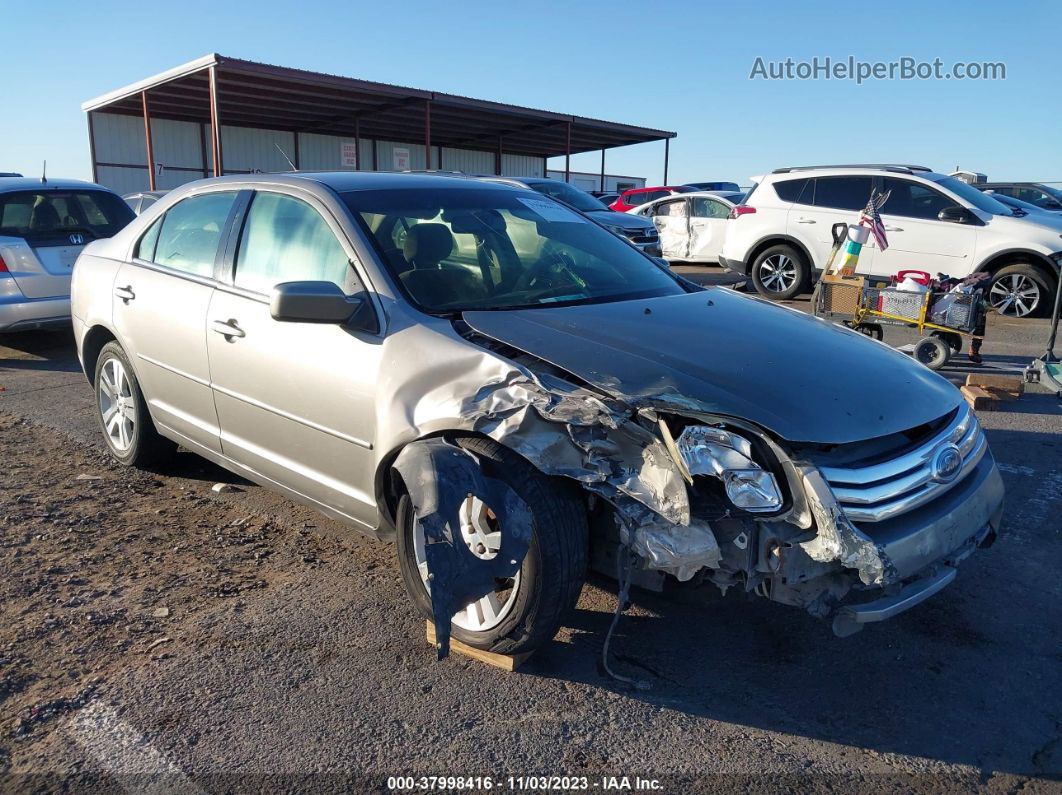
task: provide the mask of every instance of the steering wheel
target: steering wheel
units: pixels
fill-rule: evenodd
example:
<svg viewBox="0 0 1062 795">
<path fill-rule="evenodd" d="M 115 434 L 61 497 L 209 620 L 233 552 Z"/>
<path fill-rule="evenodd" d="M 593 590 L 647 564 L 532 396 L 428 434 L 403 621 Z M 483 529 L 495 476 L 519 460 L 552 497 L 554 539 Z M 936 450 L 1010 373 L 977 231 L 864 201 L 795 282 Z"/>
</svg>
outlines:
<svg viewBox="0 0 1062 795">
<path fill-rule="evenodd" d="M 575 262 L 571 255 L 563 251 L 554 251 L 540 258 L 518 281 L 514 288 L 514 292 L 519 292 L 532 288 L 541 279 L 566 271 L 573 273 L 575 266 Z"/>
</svg>

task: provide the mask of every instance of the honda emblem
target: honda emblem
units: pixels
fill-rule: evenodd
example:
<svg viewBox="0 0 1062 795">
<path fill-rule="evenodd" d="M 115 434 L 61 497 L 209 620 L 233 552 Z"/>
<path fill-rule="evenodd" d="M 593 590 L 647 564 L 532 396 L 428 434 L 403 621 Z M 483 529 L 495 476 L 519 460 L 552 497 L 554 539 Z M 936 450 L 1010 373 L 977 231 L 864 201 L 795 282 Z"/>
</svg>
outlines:
<svg viewBox="0 0 1062 795">
<path fill-rule="evenodd" d="M 80 245 L 84 244 L 84 239 L 83 235 L 78 233 L 74 233 L 69 236 L 70 243 L 74 245 Z"/>
</svg>

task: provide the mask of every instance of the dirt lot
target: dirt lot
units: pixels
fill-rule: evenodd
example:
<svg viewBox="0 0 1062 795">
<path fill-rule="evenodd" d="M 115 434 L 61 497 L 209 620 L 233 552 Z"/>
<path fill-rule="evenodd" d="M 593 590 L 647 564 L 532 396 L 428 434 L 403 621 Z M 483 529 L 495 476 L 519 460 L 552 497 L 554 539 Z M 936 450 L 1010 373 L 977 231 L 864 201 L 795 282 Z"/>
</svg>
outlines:
<svg viewBox="0 0 1062 795">
<path fill-rule="evenodd" d="M 665 791 L 856 788 L 1059 792 L 1062 773 L 1062 648 L 1059 644 L 1062 536 L 1062 413 L 1053 397 L 1031 394 L 1008 412 L 981 415 L 1007 484 L 1010 516 L 1001 542 L 966 562 L 956 582 L 929 603 L 850 639 L 835 639 L 826 625 L 784 606 L 696 592 L 669 599 L 641 593 L 614 640 L 618 668 L 649 681 L 651 690 L 634 691 L 605 677 L 599 666 L 600 645 L 616 599 L 610 581 L 593 580 L 560 636 L 516 674 L 503 674 L 456 656 L 438 663 L 423 640 L 423 627 L 404 598 L 390 546 L 358 537 L 317 515 L 185 454 L 157 474 L 117 468 L 102 453 L 89 412 L 91 396 L 64 334 L 0 339 L 0 586 L 0 790 L 86 789 L 206 792 L 259 789 L 386 791 L 388 775 L 494 776 L 503 792 L 509 775 L 551 774 L 588 777 L 588 789 L 602 789 L 603 775 L 659 778 Z M 1039 331 L 1001 325 L 986 352 L 1002 365 L 1019 358 Z M 240 489 L 223 495 L 210 490 L 219 480 Z"/>
</svg>

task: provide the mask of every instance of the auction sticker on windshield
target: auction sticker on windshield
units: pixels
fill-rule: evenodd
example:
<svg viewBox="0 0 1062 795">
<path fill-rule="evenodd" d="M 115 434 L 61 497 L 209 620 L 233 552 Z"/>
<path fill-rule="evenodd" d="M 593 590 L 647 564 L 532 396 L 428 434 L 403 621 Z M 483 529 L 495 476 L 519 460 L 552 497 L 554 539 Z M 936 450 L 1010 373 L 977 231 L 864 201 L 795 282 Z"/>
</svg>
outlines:
<svg viewBox="0 0 1062 795">
<path fill-rule="evenodd" d="M 586 219 L 574 212 L 548 199 L 541 199 L 520 197 L 519 201 L 547 221 L 551 221 L 575 223 L 585 223 Z"/>
</svg>

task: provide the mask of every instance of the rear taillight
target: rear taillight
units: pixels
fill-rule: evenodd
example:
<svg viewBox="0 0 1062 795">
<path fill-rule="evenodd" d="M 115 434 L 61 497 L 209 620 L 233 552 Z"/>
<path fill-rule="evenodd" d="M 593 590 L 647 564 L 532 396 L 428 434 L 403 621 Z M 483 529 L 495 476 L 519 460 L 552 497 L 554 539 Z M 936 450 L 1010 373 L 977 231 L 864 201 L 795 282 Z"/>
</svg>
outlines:
<svg viewBox="0 0 1062 795">
<path fill-rule="evenodd" d="M 7 265 L 2 256 L 0 256 L 0 273 L 8 273 L 9 271 Z"/>
<path fill-rule="evenodd" d="M 748 205 L 735 205 L 730 212 L 730 219 L 735 219 L 746 214 L 751 214 L 756 212 L 756 208 Z"/>
</svg>

